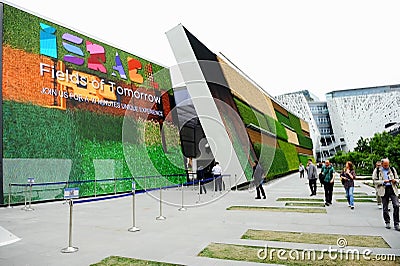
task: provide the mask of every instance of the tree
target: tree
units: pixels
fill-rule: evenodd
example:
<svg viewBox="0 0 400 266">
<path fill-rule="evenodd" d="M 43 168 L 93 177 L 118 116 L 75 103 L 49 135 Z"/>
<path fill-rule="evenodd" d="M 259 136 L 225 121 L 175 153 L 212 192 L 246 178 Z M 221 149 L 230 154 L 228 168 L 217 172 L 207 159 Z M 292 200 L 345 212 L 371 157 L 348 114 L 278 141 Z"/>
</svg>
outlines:
<svg viewBox="0 0 400 266">
<path fill-rule="evenodd" d="M 372 149 L 370 149 L 370 144 L 369 146 L 370 139 L 366 138 L 365 140 L 362 136 L 357 142 L 357 146 L 354 149 L 354 151 L 359 152 L 368 152 Z"/>
</svg>

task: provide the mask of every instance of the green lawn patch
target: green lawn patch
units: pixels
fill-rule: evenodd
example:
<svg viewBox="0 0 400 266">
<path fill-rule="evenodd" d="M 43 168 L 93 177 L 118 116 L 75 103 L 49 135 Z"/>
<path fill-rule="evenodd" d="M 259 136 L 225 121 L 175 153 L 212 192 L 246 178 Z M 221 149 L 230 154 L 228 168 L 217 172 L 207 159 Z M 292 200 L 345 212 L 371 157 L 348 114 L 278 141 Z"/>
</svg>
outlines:
<svg viewBox="0 0 400 266">
<path fill-rule="evenodd" d="M 371 203 L 376 202 L 374 203 L 378 202 L 374 199 L 370 198 L 357 198 L 356 197 L 355 202 L 360 203 L 360 202 L 363 203 Z M 337 202 L 347 202 L 347 199 L 339 198 L 341 199 L 336 199 Z"/>
<path fill-rule="evenodd" d="M 334 188 L 344 188 L 344 186 L 340 183 L 335 183 L 334 186 Z M 360 188 L 360 185 L 354 185 L 354 187 L 359 188 Z"/>
<path fill-rule="evenodd" d="M 308 207 L 325 207 L 325 204 L 322 202 L 286 202 L 285 206 L 291 206 Z"/>
<path fill-rule="evenodd" d="M 374 255 L 370 255 L 371 260 L 366 260 L 360 253 L 359 260 L 356 255 L 348 254 L 346 260 L 346 253 L 341 258 L 339 253 L 330 253 L 318 251 L 313 252 L 304 250 L 292 250 L 269 247 L 261 247 L 216 243 L 211 243 L 197 255 L 199 256 L 227 260 L 245 261 L 252 262 L 287 265 L 291 266 L 308 265 L 315 265 L 319 266 L 330 265 L 377 265 L 377 263 L 374 259 Z M 392 257 L 393 261 L 380 261 L 379 265 L 383 266 L 390 265 L 399 265 L 400 261 L 399 257 Z M 336 254 L 336 259 L 332 259 Z"/>
<path fill-rule="evenodd" d="M 354 198 L 365 198 L 376 199 L 376 196 L 374 195 L 354 195 Z"/>
<path fill-rule="evenodd" d="M 290 212 L 309 213 L 326 213 L 326 210 L 322 208 L 290 208 L 282 207 L 262 206 L 232 206 L 227 208 L 227 210 L 234 210 L 255 211 L 261 211 L 282 212 Z"/>
<path fill-rule="evenodd" d="M 364 192 L 355 192 L 352 194 L 357 195 L 368 195 L 368 193 Z M 345 195 L 346 193 L 342 191 L 338 192 L 335 192 L 332 194 L 337 195 Z M 320 195 L 324 195 L 324 192 L 319 192 L 316 194 Z"/>
<path fill-rule="evenodd" d="M 331 234 L 312 233 L 296 232 L 281 231 L 261 230 L 254 230 L 250 229 L 240 238 L 244 239 L 261 240 L 269 241 L 288 242 L 300 243 L 313 244 L 323 244 L 327 245 L 336 246 L 338 239 L 342 238 L 346 239 L 348 246 L 366 247 L 381 248 L 390 248 L 387 242 L 380 236 L 351 235 Z"/>
<path fill-rule="evenodd" d="M 97 263 L 89 265 L 92 266 L 134 266 L 132 265 L 139 266 L 145 266 L 143 265 L 150 266 L 159 266 L 163 265 L 167 266 L 180 265 L 182 264 L 173 264 L 169 263 L 152 261 L 130 258 L 115 256 L 110 256 Z"/>
<path fill-rule="evenodd" d="M 285 198 L 277 198 L 276 201 L 286 201 L 290 202 L 288 201 L 297 202 L 324 202 L 324 200 L 323 199 L 315 198 L 292 198 L 289 197 Z"/>
</svg>

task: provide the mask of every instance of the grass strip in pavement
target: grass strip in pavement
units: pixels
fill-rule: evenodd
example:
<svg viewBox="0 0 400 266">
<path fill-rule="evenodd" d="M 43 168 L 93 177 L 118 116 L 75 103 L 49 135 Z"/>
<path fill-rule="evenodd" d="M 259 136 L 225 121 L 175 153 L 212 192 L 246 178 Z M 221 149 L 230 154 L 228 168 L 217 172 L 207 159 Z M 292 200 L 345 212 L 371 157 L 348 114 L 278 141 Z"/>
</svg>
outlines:
<svg viewBox="0 0 400 266">
<path fill-rule="evenodd" d="M 300 202 L 324 202 L 324 200 L 323 199 L 315 198 L 291 198 L 288 197 L 284 198 L 277 198 L 276 201 L 288 201 L 295 202 L 293 201 Z"/>
<path fill-rule="evenodd" d="M 360 251 L 359 260 L 356 254 L 348 253 L 331 252 L 331 253 L 319 251 L 303 250 L 291 249 L 293 250 L 269 247 L 265 246 L 263 247 L 240 245 L 216 243 L 211 243 L 198 254 L 198 256 L 212 258 L 227 260 L 243 261 L 252 262 L 274 264 L 279 264 L 292 266 L 313 265 L 317 266 L 334 265 L 344 266 L 345 265 L 367 265 L 378 265 L 373 254 L 369 256 L 370 260 L 366 259 L 362 254 L 363 251 Z M 379 261 L 379 266 L 386 266 L 399 265 L 400 261 L 399 257 L 392 256 L 393 261 Z"/>
<path fill-rule="evenodd" d="M 354 198 L 365 198 L 376 199 L 376 196 L 374 195 L 354 195 Z"/>
<path fill-rule="evenodd" d="M 282 212 L 290 212 L 309 213 L 327 213 L 325 209 L 323 208 L 288 208 L 284 207 L 266 206 L 231 206 L 226 209 L 228 210 L 233 210 L 254 211 L 261 211 Z"/>
<path fill-rule="evenodd" d="M 370 198 L 355 198 L 354 202 L 355 201 L 357 203 L 375 203 L 377 202 L 376 199 Z M 338 202 L 347 202 L 347 199 L 343 198 L 340 198 L 335 200 Z"/>
<path fill-rule="evenodd" d="M 321 244 L 335 246 L 337 247 L 337 243 L 339 239 L 345 239 L 347 243 L 347 246 L 368 247 L 379 248 L 390 248 L 387 242 L 380 236 L 351 235 L 332 234 L 312 233 L 299 232 L 281 231 L 261 230 L 257 230 L 249 229 L 242 235 L 241 239 L 262 240 L 268 241 L 289 242 L 311 244 Z"/>
<path fill-rule="evenodd" d="M 325 204 L 322 202 L 286 202 L 285 206 L 289 206 L 304 207 L 325 207 Z"/>
<path fill-rule="evenodd" d="M 335 183 L 334 186 L 334 188 L 344 188 L 344 186 L 343 185 L 339 183 Z M 356 185 L 358 184 L 354 185 L 355 188 L 360 188 L 360 185 Z"/>
<path fill-rule="evenodd" d="M 174 264 L 162 262 L 144 260 L 115 256 L 111 256 L 104 259 L 97 263 L 89 265 L 92 266 L 133 266 L 131 265 L 140 266 L 169 266 L 182 265 L 180 264 Z"/>
<path fill-rule="evenodd" d="M 364 192 L 355 192 L 352 194 L 357 195 L 368 195 L 368 193 Z M 343 191 L 344 192 L 333 192 L 334 195 L 343 195 L 347 194 Z M 324 192 L 319 192 L 316 194 L 320 195 L 324 195 Z"/>
</svg>

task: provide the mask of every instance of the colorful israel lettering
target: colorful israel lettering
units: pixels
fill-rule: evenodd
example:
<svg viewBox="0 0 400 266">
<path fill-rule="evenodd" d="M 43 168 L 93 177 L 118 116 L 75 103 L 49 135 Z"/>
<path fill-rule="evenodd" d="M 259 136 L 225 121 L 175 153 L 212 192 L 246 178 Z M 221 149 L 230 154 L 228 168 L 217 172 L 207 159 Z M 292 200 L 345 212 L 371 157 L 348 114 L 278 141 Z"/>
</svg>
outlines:
<svg viewBox="0 0 400 266">
<path fill-rule="evenodd" d="M 89 69 L 104 73 L 108 73 L 105 65 L 106 59 L 106 50 L 100 45 L 87 40 L 85 41 L 79 37 L 69 33 L 64 33 L 62 36 L 62 46 L 68 53 L 63 57 L 63 61 L 76 65 L 82 66 L 86 61 L 88 70 Z M 40 54 L 54 58 L 58 58 L 57 43 L 56 28 L 55 28 L 44 23 L 40 23 Z M 137 71 L 142 69 L 142 63 L 138 60 L 128 56 L 126 64 L 127 66 L 129 79 L 134 82 L 141 84 L 144 82 L 144 77 Z M 118 52 L 115 53 L 115 64 L 112 68 L 111 75 L 126 80 L 128 79 L 125 69 Z M 145 78 L 149 80 L 149 85 L 158 90 L 158 84 L 152 79 L 153 71 L 151 64 L 147 64 L 144 69 L 145 74 Z M 88 58 L 85 58 L 85 55 L 82 49 L 85 42 L 86 50 L 89 54 Z"/>
</svg>

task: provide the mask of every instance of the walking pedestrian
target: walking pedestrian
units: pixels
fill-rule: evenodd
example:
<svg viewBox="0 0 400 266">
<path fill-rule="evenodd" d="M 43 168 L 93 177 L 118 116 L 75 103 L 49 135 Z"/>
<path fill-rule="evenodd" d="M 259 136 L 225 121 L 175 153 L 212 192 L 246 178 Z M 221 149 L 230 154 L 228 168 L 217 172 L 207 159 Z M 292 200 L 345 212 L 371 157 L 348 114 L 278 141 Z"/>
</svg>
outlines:
<svg viewBox="0 0 400 266">
<path fill-rule="evenodd" d="M 383 213 L 383 217 L 386 229 L 390 229 L 390 217 L 388 207 L 389 203 L 389 199 L 392 201 L 394 229 L 397 231 L 400 231 L 399 222 L 399 206 L 398 191 L 397 186 L 399 183 L 398 175 L 396 170 L 394 167 L 390 167 L 390 162 L 388 158 L 386 158 L 381 160 L 381 166 L 378 170 L 377 177 L 373 183 L 377 185 L 378 193 L 382 197 Z"/>
<path fill-rule="evenodd" d="M 264 170 L 257 160 L 254 161 L 253 170 L 253 181 L 256 188 L 256 191 L 257 195 L 255 199 L 261 199 L 260 192 L 262 195 L 264 200 L 265 198 L 266 200 L 266 195 L 262 185 L 263 183 L 263 178 L 265 173 Z"/>
<path fill-rule="evenodd" d="M 354 209 L 354 179 L 356 178 L 356 174 L 352 163 L 353 162 L 347 161 L 345 167 L 342 172 L 340 176 L 346 192 L 346 197 L 348 202 L 348 206 L 352 209 Z"/>
<path fill-rule="evenodd" d="M 334 182 L 334 169 L 329 160 L 326 160 L 321 172 L 324 179 L 324 183 L 325 199 L 325 205 L 328 206 L 332 205 L 332 201 Z"/>
<path fill-rule="evenodd" d="M 301 164 L 300 162 L 299 167 L 300 178 L 304 178 L 304 175 L 305 169 L 302 163 Z"/>
<path fill-rule="evenodd" d="M 307 174 L 309 182 L 309 185 L 311 192 L 310 196 L 312 196 L 316 195 L 317 189 L 317 169 L 315 165 L 313 164 L 311 159 L 309 159 L 307 165 Z"/>
</svg>

